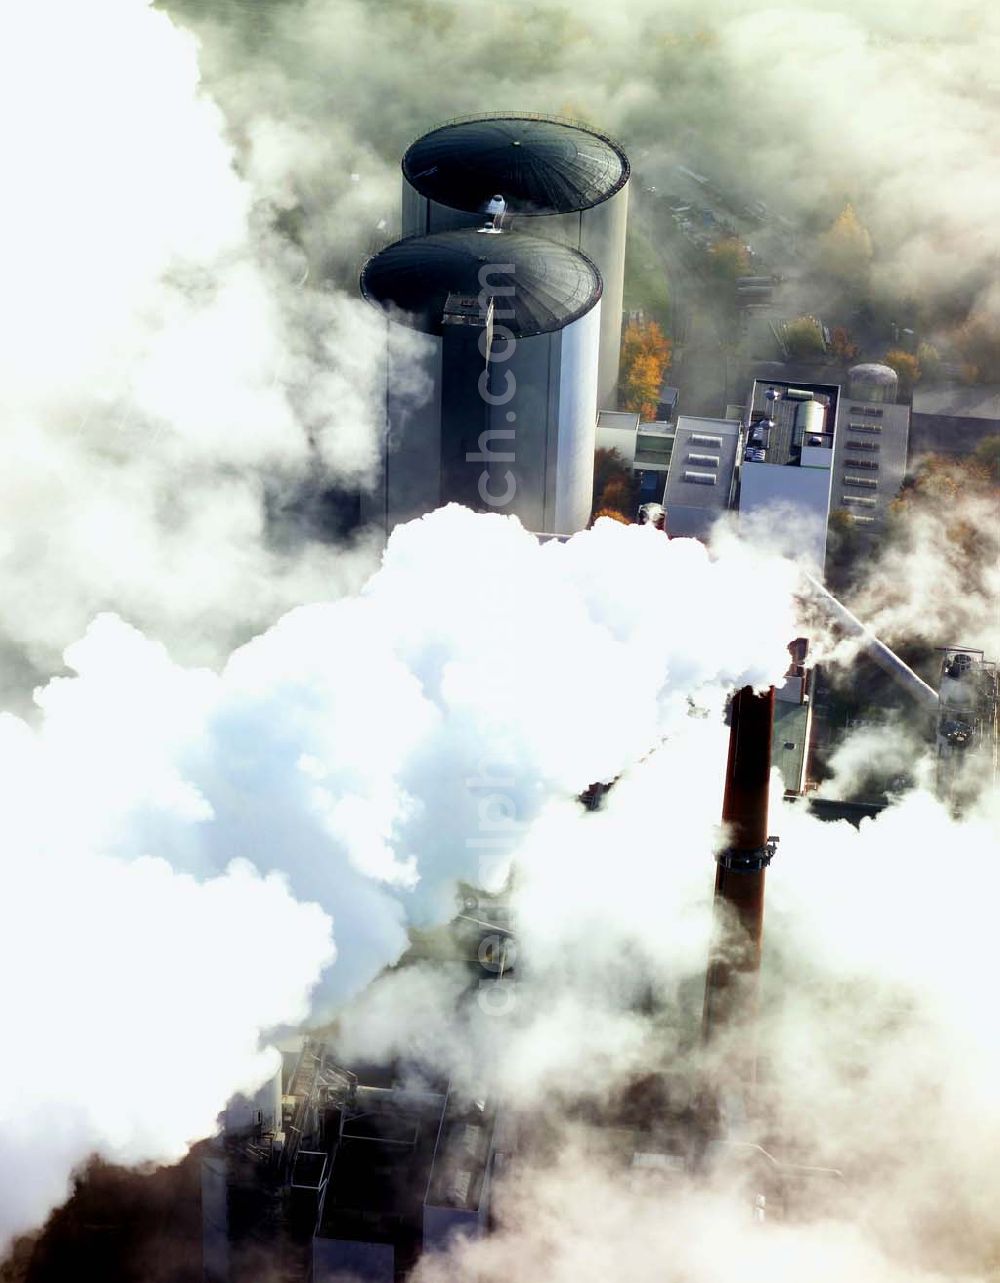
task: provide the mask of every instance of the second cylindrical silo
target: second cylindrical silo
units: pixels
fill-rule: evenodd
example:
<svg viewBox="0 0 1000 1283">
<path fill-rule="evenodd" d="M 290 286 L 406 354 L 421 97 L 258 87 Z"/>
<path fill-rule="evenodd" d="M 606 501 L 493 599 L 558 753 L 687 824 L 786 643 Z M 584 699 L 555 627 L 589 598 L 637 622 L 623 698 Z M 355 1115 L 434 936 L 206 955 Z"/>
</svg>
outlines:
<svg viewBox="0 0 1000 1283">
<path fill-rule="evenodd" d="M 586 126 L 550 118 L 513 113 L 479 116 L 448 123 L 424 135 L 409 148 L 403 159 L 403 236 L 482 226 L 498 196 L 504 201 L 506 226 L 562 242 L 584 252 L 598 267 L 604 285 L 597 401 L 603 409 L 614 406 L 619 365 L 630 166 L 622 147 Z"/>
<path fill-rule="evenodd" d="M 361 277 L 362 294 L 385 314 L 387 327 L 386 404 L 387 433 L 382 479 L 370 517 L 387 529 L 448 502 L 516 516 L 532 531 L 570 534 L 586 526 L 591 506 L 597 407 L 597 376 L 601 306 L 601 277 L 591 260 L 566 245 L 513 232 L 465 230 L 403 239 L 367 262 Z"/>
</svg>

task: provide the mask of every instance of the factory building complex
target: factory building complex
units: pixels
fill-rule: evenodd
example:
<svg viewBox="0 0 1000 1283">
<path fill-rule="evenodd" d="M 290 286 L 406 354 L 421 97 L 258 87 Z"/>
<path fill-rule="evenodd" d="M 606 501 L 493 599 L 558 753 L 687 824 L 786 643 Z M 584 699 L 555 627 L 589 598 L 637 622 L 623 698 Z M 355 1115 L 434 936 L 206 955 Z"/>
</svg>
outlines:
<svg viewBox="0 0 1000 1283">
<path fill-rule="evenodd" d="M 662 503 L 667 511 L 667 529 L 673 535 L 705 538 L 720 515 L 730 509 L 749 521 L 784 521 L 796 540 L 787 550 L 802 557 L 822 575 L 826 562 L 831 518 L 838 513 L 870 541 L 884 532 L 890 505 L 900 491 L 908 462 L 910 408 L 895 401 L 895 374 L 885 366 L 857 366 L 848 373 L 847 386 L 759 378 L 752 381 L 746 406 L 727 406 L 726 417 L 718 419 L 678 415 L 675 422 L 640 423 L 638 414 L 601 412 L 598 422 L 597 446 L 620 454 L 638 477 L 644 498 Z"/>
<path fill-rule="evenodd" d="M 257 1279 L 262 1252 L 283 1277 L 316 1281 L 348 1279 L 391 1281 L 408 1273 L 423 1252 L 445 1248 L 455 1234 L 477 1234 L 485 1230 L 497 1129 L 495 1103 L 452 1090 L 447 1082 L 405 1082 L 405 1069 L 388 1066 L 345 1068 L 335 1062 L 330 1044 L 308 1037 L 252 1099 L 239 1098 L 226 1109 L 223 1131 L 202 1163 L 203 1247 L 206 1283 Z"/>
<path fill-rule="evenodd" d="M 968 745 L 997 746 L 996 670 L 977 653 L 951 650 L 944 661 L 941 697 L 866 631 L 822 586 L 834 513 L 865 539 L 879 538 L 908 463 L 909 410 L 897 403 L 895 374 L 883 366 L 855 366 L 844 384 L 770 377 L 752 378 L 744 402 L 714 419 L 676 414 L 677 394 L 661 396 L 658 422 L 616 409 L 630 169 L 622 148 L 587 126 L 515 113 L 454 121 L 419 138 L 402 158 L 402 238 L 369 258 L 361 273 L 360 292 L 383 321 L 385 438 L 378 483 L 362 500 L 362 520 L 385 531 L 449 502 L 514 516 L 541 538 L 566 538 L 590 524 L 596 450 L 614 450 L 636 477 L 651 521 L 669 534 L 705 539 L 723 513 L 782 532 L 785 546 L 811 568 L 815 592 L 912 698 L 938 714 L 939 750 L 948 776 L 958 775 Z M 208 1283 L 247 1283 L 265 1276 L 302 1283 L 403 1283 L 422 1254 L 489 1230 L 493 1178 L 544 1129 L 544 1119 L 518 1120 L 485 1090 L 440 1080 L 424 1064 L 341 1065 L 332 1040 L 310 1036 L 255 1097 L 233 1101 L 201 1165 L 204 1265 Z M 729 845 L 717 852 L 715 896 L 722 925 L 705 973 L 704 1043 L 752 1023 L 762 938 L 765 873 L 777 846 L 767 823 L 771 768 L 778 767 L 790 795 L 805 790 L 813 708 L 807 639 L 796 638 L 781 687 L 733 694 L 723 816 Z M 745 1080 L 713 1086 L 719 1108 L 648 1110 L 640 1125 L 609 1103 L 605 1124 L 621 1139 L 623 1170 L 703 1171 L 708 1160 L 735 1164 L 755 1209 L 790 1206 L 798 1179 L 838 1181 L 841 1173 L 777 1162 L 758 1145 L 732 1144 L 724 1118 L 755 1075 L 751 1037 L 745 1055 Z M 516 982 L 513 922 L 501 895 L 489 901 L 472 892 L 452 924 L 447 964 L 461 970 L 459 1007 Z M 594 810 L 614 781 L 597 781 L 580 800 Z"/>
<path fill-rule="evenodd" d="M 862 549 L 883 533 L 891 503 L 903 482 L 909 448 L 910 410 L 897 402 L 898 376 L 885 365 L 856 365 L 843 382 L 752 378 L 743 405 L 727 406 L 719 419 L 677 415 L 677 389 L 664 389 L 656 423 L 617 409 L 630 165 L 620 145 L 586 125 L 514 112 L 465 118 L 435 128 L 410 145 L 402 160 L 402 239 L 369 258 L 361 273 L 361 294 L 379 311 L 385 326 L 384 447 L 378 484 L 360 499 L 360 520 L 385 531 L 448 502 L 515 516 L 531 531 L 565 537 L 587 526 L 591 517 L 595 450 L 614 449 L 638 479 L 641 499 L 665 507 L 667 533 L 704 539 L 722 513 L 733 511 L 743 523 L 783 531 L 782 548 L 825 576 L 832 524 L 852 528 Z"/>
</svg>

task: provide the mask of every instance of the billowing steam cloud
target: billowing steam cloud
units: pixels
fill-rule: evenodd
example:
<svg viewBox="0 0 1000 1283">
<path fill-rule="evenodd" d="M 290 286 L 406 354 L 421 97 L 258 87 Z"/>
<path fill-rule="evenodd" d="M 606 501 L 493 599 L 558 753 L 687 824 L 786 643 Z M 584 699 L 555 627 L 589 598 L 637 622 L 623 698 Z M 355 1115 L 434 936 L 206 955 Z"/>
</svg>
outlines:
<svg viewBox="0 0 1000 1283">
<path fill-rule="evenodd" d="M 918 639 L 928 645 L 961 644 L 982 648 L 989 659 L 1000 655 L 1000 499 L 996 490 L 977 493 L 966 490 L 932 497 L 907 509 L 895 538 L 883 550 L 863 576 L 851 602 L 878 634 L 892 641 Z"/>
<path fill-rule="evenodd" d="M 40 741 L 66 807 L 39 820 L 57 839 L 76 831 L 115 855 L 135 857 L 150 849 L 198 875 L 222 870 L 235 853 L 287 873 L 295 890 L 332 911 L 343 956 L 331 981 L 337 994 L 354 991 L 401 950 L 405 920 L 436 919 L 451 908 L 454 878 L 493 883 L 504 878 L 510 853 L 549 798 L 574 796 L 596 780 L 611 779 L 688 718 L 690 695 L 716 713 L 733 682 L 770 682 L 786 664 L 785 640 L 793 631 L 791 566 L 732 552 L 715 561 L 694 541 L 668 541 L 609 521 L 563 545 L 541 546 L 512 519 L 473 515 L 454 506 L 401 529 L 391 540 L 383 566 L 357 598 L 299 609 L 234 653 L 220 674 L 177 667 L 161 647 L 112 617 L 101 618 L 65 656 L 76 677 L 55 679 L 36 697 L 44 715 Z M 747 621 L 736 637 L 726 623 L 732 609 Z"/>
<path fill-rule="evenodd" d="M 361 581 L 351 557 L 273 542 L 264 523 L 265 487 L 278 505 L 306 478 L 363 480 L 373 465 L 377 434 L 368 399 L 369 309 L 306 281 L 303 257 L 271 232 L 251 188 L 237 173 L 220 111 L 201 93 L 195 41 L 140 0 L 113 0 L 95 7 L 47 0 L 5 14 L 0 56 L 0 103 L 5 201 L 0 227 L 2 345 L 0 349 L 0 495 L 6 522 L 0 555 L 5 601 L 0 641 L 45 671 L 100 608 L 117 608 L 195 658 L 217 657 L 220 642 L 246 635 L 249 624 L 270 622 L 285 607 Z"/>
<path fill-rule="evenodd" d="M 960 823 L 926 793 L 913 792 L 860 831 L 811 819 L 796 807 L 774 808 L 773 825 L 783 840 L 770 874 L 756 1129 L 732 1117 L 733 1139 L 762 1142 L 779 1161 L 827 1170 L 789 1176 L 783 1197 L 768 1214 L 794 1209 L 793 1224 L 752 1224 L 752 1195 L 768 1162 L 720 1148 L 700 1176 L 630 1167 L 629 1136 L 622 1132 L 587 1132 L 579 1106 L 620 1107 L 630 1085 L 652 1070 L 662 1071 L 666 1095 L 644 1119 L 652 1131 L 637 1145 L 683 1153 L 705 1063 L 698 1039 L 711 877 L 709 807 L 718 805 L 718 737 L 705 728 L 680 737 L 626 776 L 596 816 L 553 808 L 518 854 L 519 976 L 514 1004 L 502 1009 L 474 1005 L 457 1018 L 446 974 L 405 969 L 378 982 L 343 1027 L 356 1048 L 403 1052 L 445 1067 L 480 1090 L 486 1081 L 526 1109 L 521 1155 L 498 1191 L 498 1234 L 422 1264 L 421 1283 L 469 1276 L 606 1279 L 613 1268 L 638 1278 L 780 1277 L 857 1277 L 879 1282 L 993 1277 L 1000 1237 L 995 1208 L 995 1161 L 1000 1131 L 993 1086 L 1000 1068 L 992 967 L 999 828 L 995 797 L 982 800 Z"/>
<path fill-rule="evenodd" d="M 957 283 L 971 284 L 990 308 L 1000 190 L 991 158 L 996 118 L 985 71 L 1000 48 L 1000 18 L 983 0 L 940 8 L 893 0 L 874 9 L 858 0 L 812 0 L 763 8 L 752 0 L 633 0 L 625 7 L 557 0 L 518 0 L 484 9 L 472 19 L 461 1 L 318 0 L 268 10 L 232 5 L 224 14 L 190 0 L 174 0 L 173 9 L 203 34 L 208 80 L 247 145 L 251 171 L 273 199 L 299 209 L 316 251 L 334 255 L 398 208 L 398 154 L 420 129 L 466 113 L 510 107 L 584 116 L 625 137 L 637 158 L 679 160 L 719 177 L 737 193 L 749 191 L 795 223 L 829 223 L 849 198 L 872 229 L 879 274 L 895 296 L 951 297 Z"/>
<path fill-rule="evenodd" d="M 741 1199 L 694 1187 L 676 1179 L 625 1172 L 605 1153 L 572 1136 L 554 1163 L 520 1172 L 500 1188 L 497 1231 L 485 1240 L 458 1242 L 450 1255 L 422 1259 L 415 1276 L 419 1283 L 446 1283 L 467 1277 L 497 1283 L 513 1274 L 527 1283 L 597 1283 L 612 1277 L 625 1277 L 638 1283 L 677 1279 L 706 1283 L 738 1277 L 750 1283 L 807 1277 L 820 1283 L 836 1283 L 847 1278 L 863 1283 L 942 1283 L 950 1276 L 895 1263 L 864 1235 L 833 1221 L 804 1225 L 756 1225 Z"/>
<path fill-rule="evenodd" d="M 262 1072 L 259 1032 L 306 1015 L 305 993 L 330 955 L 327 918 L 288 897 L 317 901 L 333 919 L 339 958 L 325 976 L 315 1014 L 363 986 L 407 945 L 407 923 L 439 921 L 453 912 L 455 879 L 497 883 L 506 876 L 511 853 L 545 808 L 617 773 L 690 721 L 690 697 L 717 716 L 725 691 L 736 682 L 772 682 L 782 671 L 792 627 L 792 567 L 733 550 L 713 562 L 702 545 L 607 521 L 566 544 L 540 545 L 514 521 L 452 507 L 396 531 L 381 570 L 358 597 L 298 609 L 232 655 L 221 673 L 178 666 L 162 646 L 112 616 L 101 616 L 64 657 L 74 676 L 56 678 L 36 694 L 42 720 L 37 732 L 13 717 L 5 719 L 4 867 L 19 921 L 4 941 L 6 973 L 22 977 L 0 1007 L 0 1019 L 32 1048 L 65 1039 L 78 1053 L 37 1070 L 34 1056 L 9 1065 L 10 1127 L 23 1146 L 50 1133 L 72 1136 L 53 1151 L 38 1139 L 31 1181 L 3 1229 L 21 1227 L 61 1196 L 70 1166 L 92 1148 L 119 1158 L 172 1157 L 207 1130 L 227 1094 Z M 161 1071 L 171 1083 L 167 1104 L 146 1115 Z M 234 858 L 284 875 L 288 885 L 261 878 Z M 114 1086 L 119 1063 L 136 1067 L 128 1090 Z M 733 608 L 746 622 L 736 637 L 726 626 Z"/>
<path fill-rule="evenodd" d="M 974 94 L 1000 30 L 985 6 L 941 14 L 896 0 L 871 19 L 847 1 L 760 12 L 748 1 L 565 7 L 536 0 L 484 7 L 323 0 L 230 12 L 254 17 L 256 38 L 174 6 L 206 39 L 201 61 L 225 118 L 202 93 L 194 41 L 140 0 L 89 6 L 46 0 L 5 18 L 0 69 L 9 199 L 0 243 L 6 536 L 0 550 L 6 640 L 45 670 L 98 610 L 112 608 L 65 655 L 70 672 L 39 692 L 39 729 L 4 719 L 3 879 L 15 909 L 0 945 L 5 976 L 0 1018 L 27 1053 L 5 1061 L 0 1239 L 37 1221 L 64 1194 L 71 1167 L 93 1149 L 124 1161 L 173 1157 L 207 1130 L 229 1091 L 258 1081 L 271 1065 L 260 1038 L 275 1025 L 312 1015 L 359 991 L 406 947 L 408 924 L 441 920 L 459 877 L 497 886 L 517 855 L 525 1002 L 508 1020 L 456 1023 L 453 985 L 422 969 L 377 983 L 345 1025 L 345 1046 L 414 1049 L 477 1082 L 487 1062 L 520 1102 L 610 1095 L 640 1068 L 673 1066 L 684 1092 L 708 928 L 706 876 L 720 789 L 722 697 L 732 685 L 778 678 L 794 627 L 791 568 L 728 545 L 714 562 L 698 545 L 612 525 L 542 549 L 512 522 L 449 510 L 398 532 L 382 569 L 356 598 L 294 610 L 215 670 L 191 668 L 290 605 L 327 598 L 363 577 L 353 560 L 272 540 L 263 517 L 266 487 L 279 503 L 306 479 L 365 479 L 377 439 L 369 402 L 371 320 L 364 308 L 315 286 L 324 267 L 349 276 L 378 221 L 395 217 L 398 151 L 423 124 L 496 104 L 588 115 L 666 161 L 699 153 L 722 174 L 745 172 L 747 154 L 776 208 L 825 223 L 850 195 L 874 233 L 880 272 L 929 297 L 965 285 L 991 261 L 1000 194 L 990 162 L 991 114 Z M 775 871 L 765 1034 L 773 1067 L 772 1132 L 803 1160 L 843 1166 L 852 1182 L 845 1218 L 749 1240 L 726 1199 L 689 1189 L 664 1217 L 662 1203 L 565 1142 L 565 1158 L 535 1164 L 501 1202 L 501 1236 L 427 1267 L 429 1278 L 524 1274 L 660 1277 L 667 1258 L 687 1277 L 844 1274 L 876 1281 L 979 1273 L 997 1247 L 990 1161 L 998 1149 L 990 960 L 996 827 L 987 805 L 961 825 L 919 794 L 858 834 L 787 815 Z M 585 817 L 570 799 L 588 784 L 627 772 L 604 813 Z"/>
<path fill-rule="evenodd" d="M 0 1073 L 0 1159 L 4 1172 L 0 1202 L 0 1253 L 14 1234 L 33 1228 L 66 1196 L 71 1171 L 94 1151 L 116 1162 L 176 1161 L 191 1142 L 212 1132 L 220 1106 L 235 1089 L 255 1087 L 275 1067 L 276 1053 L 260 1041 L 269 1028 L 299 1021 L 308 1013 L 310 989 L 332 954 L 329 920 L 316 905 L 296 904 L 280 876 L 261 877 L 247 863 L 234 860 L 225 873 L 204 882 L 179 874 L 162 859 L 145 856 L 129 863 L 108 856 L 71 830 L 71 800 L 60 793 L 54 763 L 24 725 L 6 715 L 0 720 L 3 832 L 2 881 L 7 918 L 0 939 L 0 971 L 4 977 L 0 1014 L 5 1032 L 5 1052 Z M 45 816 L 64 807 L 65 828 L 56 841 Z"/>
</svg>

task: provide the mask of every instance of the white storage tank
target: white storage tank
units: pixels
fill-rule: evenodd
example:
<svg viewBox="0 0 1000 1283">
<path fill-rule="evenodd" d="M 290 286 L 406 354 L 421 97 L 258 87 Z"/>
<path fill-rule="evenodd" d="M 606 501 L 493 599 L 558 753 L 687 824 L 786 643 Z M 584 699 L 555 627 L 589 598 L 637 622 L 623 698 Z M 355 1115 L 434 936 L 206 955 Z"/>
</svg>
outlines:
<svg viewBox="0 0 1000 1283">
<path fill-rule="evenodd" d="M 897 401 L 898 391 L 898 376 L 895 370 L 887 365 L 879 363 L 864 363 L 853 366 L 849 372 L 849 395 L 852 400 L 868 403 L 881 404 L 893 404 Z"/>
<path fill-rule="evenodd" d="M 597 412 L 597 382 L 602 284 L 598 270 L 588 258 L 566 245 L 514 232 L 459 230 L 397 241 L 367 262 L 361 276 L 362 294 L 386 316 L 386 442 L 381 483 L 365 515 L 389 531 L 397 524 L 453 501 L 480 510 L 516 515 L 531 531 L 570 534 L 586 526 L 590 516 Z"/>
<path fill-rule="evenodd" d="M 403 235 L 424 235 L 462 227 L 480 227 L 488 220 L 508 228 L 559 241 L 582 251 L 596 264 L 604 284 L 598 392 L 599 408 L 614 408 L 619 365 L 630 165 L 620 145 L 587 126 L 536 115 L 511 113 L 476 116 L 445 124 L 414 142 L 403 157 Z"/>
</svg>

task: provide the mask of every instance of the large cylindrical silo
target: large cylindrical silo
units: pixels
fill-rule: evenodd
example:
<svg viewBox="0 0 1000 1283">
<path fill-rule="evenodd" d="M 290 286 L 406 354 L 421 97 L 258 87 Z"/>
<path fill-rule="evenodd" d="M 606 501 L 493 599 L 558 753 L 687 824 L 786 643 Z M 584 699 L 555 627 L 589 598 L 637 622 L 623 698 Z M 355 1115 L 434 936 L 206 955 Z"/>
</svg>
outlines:
<svg viewBox="0 0 1000 1283">
<path fill-rule="evenodd" d="M 467 118 L 438 127 L 412 144 L 404 156 L 402 218 L 404 236 L 482 225 L 496 196 L 505 202 L 504 224 L 516 230 L 560 241 L 582 251 L 598 266 L 604 285 L 598 395 L 601 408 L 614 407 L 619 365 L 630 164 L 620 145 L 588 127 L 555 119 L 512 113 Z"/>
<path fill-rule="evenodd" d="M 595 441 L 602 282 L 595 265 L 580 252 L 559 243 L 514 232 L 460 230 L 403 239 L 369 260 L 361 275 L 362 293 L 386 315 L 387 339 L 386 393 L 387 433 L 383 476 L 370 517 L 390 530 L 397 524 L 452 501 L 481 510 L 516 515 L 529 530 L 569 534 L 586 526 L 590 513 Z"/>
</svg>

